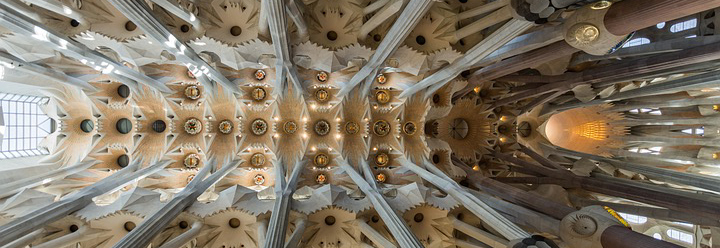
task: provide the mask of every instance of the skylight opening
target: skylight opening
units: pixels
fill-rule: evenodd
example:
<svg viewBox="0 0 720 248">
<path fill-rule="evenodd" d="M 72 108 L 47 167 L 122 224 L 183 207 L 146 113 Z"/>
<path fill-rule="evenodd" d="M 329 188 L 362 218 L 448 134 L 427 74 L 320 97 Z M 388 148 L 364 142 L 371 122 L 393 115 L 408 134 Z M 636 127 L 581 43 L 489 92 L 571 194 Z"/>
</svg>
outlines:
<svg viewBox="0 0 720 248">
<path fill-rule="evenodd" d="M 48 154 L 48 149 L 38 146 L 41 140 L 54 131 L 54 122 L 40 109 L 40 105 L 47 104 L 50 98 L 45 97 L 0 93 L 0 104 L 2 115 L 2 119 L 0 123 L 2 127 L 2 142 L 0 145 L 0 159 L 5 159 L 43 155 Z"/>
<path fill-rule="evenodd" d="M 673 33 L 675 33 L 687 30 L 692 29 L 697 27 L 697 19 L 693 19 L 675 24 L 670 27 L 670 31 Z"/>
</svg>

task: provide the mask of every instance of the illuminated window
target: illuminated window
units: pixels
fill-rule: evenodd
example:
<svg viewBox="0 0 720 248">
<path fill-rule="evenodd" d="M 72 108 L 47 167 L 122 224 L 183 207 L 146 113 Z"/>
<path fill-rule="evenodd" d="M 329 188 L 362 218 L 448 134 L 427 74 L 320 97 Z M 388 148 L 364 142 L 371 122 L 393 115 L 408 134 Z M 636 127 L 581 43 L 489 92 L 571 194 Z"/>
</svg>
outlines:
<svg viewBox="0 0 720 248">
<path fill-rule="evenodd" d="M 672 222 L 675 224 L 689 227 L 693 227 L 694 225 L 690 223 L 680 222 Z"/>
<path fill-rule="evenodd" d="M 685 129 L 681 130 L 681 132 L 686 134 L 695 135 L 704 136 L 704 127 L 700 127 L 698 128 L 693 128 Z"/>
<path fill-rule="evenodd" d="M 622 46 L 624 48 L 638 46 L 648 44 L 650 43 L 650 40 L 646 38 L 637 38 L 629 41 Z"/>
<path fill-rule="evenodd" d="M 666 23 L 664 22 L 660 22 L 662 23 L 659 23 L 655 26 L 659 29 L 661 29 L 665 27 L 666 25 Z"/>
<path fill-rule="evenodd" d="M 632 109 L 628 111 L 629 113 L 634 114 L 641 114 L 658 115 L 662 115 L 662 111 L 660 109 L 656 108 L 641 108 L 639 109 Z"/>
<path fill-rule="evenodd" d="M 665 233 L 671 238 L 677 240 L 679 240 L 686 243 L 692 244 L 694 243 L 694 239 L 692 234 L 681 231 L 674 229 L 670 229 Z"/>
<path fill-rule="evenodd" d="M 691 29 L 697 27 L 697 19 L 692 19 L 686 21 L 675 24 L 670 27 L 670 31 L 674 33 L 675 33 Z"/>
<path fill-rule="evenodd" d="M 662 235 L 659 233 L 655 233 L 651 236 L 654 236 L 652 237 L 658 240 L 662 240 Z"/>
<path fill-rule="evenodd" d="M 48 154 L 47 148 L 37 147 L 39 142 L 50 133 L 52 133 L 54 126 L 53 120 L 42 112 L 39 105 L 47 104 L 49 98 L 43 97 L 0 93 L 0 105 L 2 109 L 2 117 L 0 131 L 2 135 L 2 143 L 0 146 L 0 159 L 34 156 Z"/>
<path fill-rule="evenodd" d="M 643 216 L 629 214 L 623 213 L 618 213 L 621 217 L 630 223 L 639 224 L 644 224 L 646 221 L 647 223 L 647 217 Z"/>
<path fill-rule="evenodd" d="M 637 153 L 646 154 L 659 155 L 662 149 L 662 147 L 656 147 L 644 148 L 632 147 L 634 148 L 629 148 L 628 151 Z"/>
<path fill-rule="evenodd" d="M 591 122 L 587 122 L 577 127 L 573 128 L 572 133 L 578 135 L 595 140 L 605 140 L 608 135 L 608 124 L 602 121 L 595 121 Z"/>
</svg>

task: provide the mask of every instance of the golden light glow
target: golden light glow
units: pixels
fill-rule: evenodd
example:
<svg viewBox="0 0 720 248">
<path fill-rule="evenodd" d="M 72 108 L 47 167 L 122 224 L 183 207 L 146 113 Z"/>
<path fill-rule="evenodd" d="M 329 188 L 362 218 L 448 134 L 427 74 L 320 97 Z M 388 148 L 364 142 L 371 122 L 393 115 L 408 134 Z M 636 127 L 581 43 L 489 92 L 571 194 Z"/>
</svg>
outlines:
<svg viewBox="0 0 720 248">
<path fill-rule="evenodd" d="M 481 169 L 479 165 L 474 165 L 472 169 L 475 171 L 480 171 L 480 169 Z"/>
<path fill-rule="evenodd" d="M 583 137 L 595 140 L 605 140 L 608 135 L 608 126 L 605 122 L 601 121 L 591 121 L 593 122 L 588 122 L 576 127 L 572 128 L 572 133 Z"/>
<path fill-rule="evenodd" d="M 479 93 L 481 90 L 482 89 L 478 86 L 473 89 L 473 90 L 475 93 Z"/>
<path fill-rule="evenodd" d="M 715 111 L 720 110 L 720 105 L 713 105 L 713 110 L 717 110 Z"/>
</svg>

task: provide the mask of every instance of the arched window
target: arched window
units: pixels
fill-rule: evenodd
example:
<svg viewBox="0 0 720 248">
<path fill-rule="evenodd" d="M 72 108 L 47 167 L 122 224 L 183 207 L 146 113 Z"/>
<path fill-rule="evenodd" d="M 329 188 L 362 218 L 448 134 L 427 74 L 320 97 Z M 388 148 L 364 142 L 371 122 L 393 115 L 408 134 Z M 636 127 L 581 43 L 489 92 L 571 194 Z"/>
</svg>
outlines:
<svg viewBox="0 0 720 248">
<path fill-rule="evenodd" d="M 666 25 L 666 23 L 664 22 L 660 22 L 662 23 L 659 23 L 655 26 L 659 29 L 661 29 L 665 27 Z"/>
<path fill-rule="evenodd" d="M 697 27 L 697 19 L 693 19 L 685 21 L 673 25 L 670 27 L 670 31 L 674 33 L 675 33 L 691 29 Z"/>
<path fill-rule="evenodd" d="M 662 147 L 652 147 L 646 148 L 632 147 L 634 148 L 629 148 L 628 151 L 637 153 L 646 154 L 659 155 L 662 149 Z"/>
<path fill-rule="evenodd" d="M 684 129 L 680 132 L 687 134 L 695 135 L 704 136 L 704 127 L 700 127 L 698 128 L 694 128 Z"/>
<path fill-rule="evenodd" d="M 662 240 L 662 235 L 659 233 L 655 233 L 651 236 L 654 236 L 652 237 L 658 240 Z"/>
<path fill-rule="evenodd" d="M 681 241 L 686 243 L 693 244 L 694 242 L 694 238 L 692 234 L 674 229 L 668 229 L 666 233 L 670 238 Z"/>
<path fill-rule="evenodd" d="M 621 217 L 630 223 L 637 224 L 643 224 L 647 222 L 647 217 L 643 216 L 629 214 L 623 213 L 618 213 Z"/>
<path fill-rule="evenodd" d="M 650 40 L 646 38 L 636 38 L 629 41 L 622 46 L 624 48 L 638 46 L 648 44 L 650 43 Z"/>
<path fill-rule="evenodd" d="M 54 131 L 54 121 L 41 111 L 39 105 L 45 104 L 50 100 L 46 97 L 32 96 L 4 93 L 0 93 L 0 103 L 2 115 L 2 120 L 0 120 L 0 135 L 2 135 L 2 143 L 0 146 L 0 159 L 34 156 L 48 154 L 47 149 L 38 148 L 38 143 L 46 136 Z"/>
</svg>

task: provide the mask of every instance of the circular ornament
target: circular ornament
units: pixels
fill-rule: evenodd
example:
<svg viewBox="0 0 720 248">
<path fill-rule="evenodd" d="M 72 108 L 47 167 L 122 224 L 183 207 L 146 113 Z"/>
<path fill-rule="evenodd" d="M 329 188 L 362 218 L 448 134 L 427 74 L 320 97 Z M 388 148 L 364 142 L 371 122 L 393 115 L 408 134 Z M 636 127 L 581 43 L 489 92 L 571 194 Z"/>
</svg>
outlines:
<svg viewBox="0 0 720 248">
<path fill-rule="evenodd" d="M 131 121 L 129 119 L 125 118 L 122 118 L 118 120 L 116 124 L 116 129 L 119 133 L 124 134 L 126 134 L 132 131 L 133 125 Z"/>
<path fill-rule="evenodd" d="M 166 123 L 162 120 L 157 120 L 153 122 L 151 126 L 152 130 L 156 132 L 157 133 L 161 133 L 165 131 L 166 129 Z"/>
<path fill-rule="evenodd" d="M 599 1 L 592 4 L 591 7 L 591 8 L 595 10 L 599 10 L 607 8 L 611 6 L 612 4 L 612 2 L 603 0 L 604 1 Z"/>
<path fill-rule="evenodd" d="M 88 133 L 92 132 L 94 129 L 94 125 L 93 121 L 89 119 L 84 119 L 86 120 L 81 121 L 80 128 L 83 132 Z"/>
<path fill-rule="evenodd" d="M 319 82 L 326 82 L 328 78 L 328 74 L 326 72 L 322 71 L 317 73 L 316 77 Z"/>
<path fill-rule="evenodd" d="M 268 125 L 266 121 L 262 119 L 255 119 L 251 124 L 251 129 L 252 133 L 259 136 L 260 135 L 262 135 L 266 133 L 268 128 Z"/>
<path fill-rule="evenodd" d="M 387 178 L 385 174 L 383 173 L 378 173 L 376 176 L 376 181 L 381 183 L 385 182 Z"/>
<path fill-rule="evenodd" d="M 357 123 L 353 122 L 347 122 L 345 125 L 345 130 L 347 134 L 354 134 L 358 132 L 359 130 L 359 126 Z"/>
<path fill-rule="evenodd" d="M 317 135 L 322 136 L 323 136 L 327 135 L 330 131 L 331 128 L 329 123 L 327 121 L 323 120 L 320 120 L 315 123 L 314 129 Z"/>
<path fill-rule="evenodd" d="M 258 102 L 264 100 L 266 97 L 266 92 L 264 88 L 260 87 L 257 87 L 253 89 L 251 93 L 253 100 Z"/>
<path fill-rule="evenodd" d="M 389 102 L 391 98 L 390 93 L 386 90 L 378 90 L 375 95 L 378 103 L 384 104 Z"/>
<path fill-rule="evenodd" d="M 197 168 L 200 162 L 200 156 L 197 154 L 193 154 L 195 153 L 191 154 L 188 154 L 184 159 L 183 163 L 186 168 L 190 169 Z"/>
<path fill-rule="evenodd" d="M 200 98 L 201 94 L 200 89 L 195 85 L 190 85 L 185 88 L 184 93 L 187 98 L 192 100 L 196 100 Z"/>
<path fill-rule="evenodd" d="M 375 157 L 375 164 L 380 167 L 384 167 L 388 165 L 390 160 L 388 154 L 383 152 L 384 153 L 378 153 Z"/>
<path fill-rule="evenodd" d="M 265 79 L 266 75 L 266 73 L 262 70 L 257 70 L 254 74 L 254 75 L 257 80 L 261 80 Z"/>
<path fill-rule="evenodd" d="M 220 132 L 224 134 L 228 134 L 232 132 L 233 128 L 233 124 L 231 121 L 227 120 L 224 120 L 220 122 L 218 128 Z"/>
<path fill-rule="evenodd" d="M 316 155 L 313 160 L 314 164 L 319 167 L 323 167 L 328 165 L 330 160 L 328 156 L 326 154 L 320 153 Z"/>
<path fill-rule="evenodd" d="M 382 74 L 379 74 L 376 78 L 377 82 L 380 84 L 385 84 L 387 81 L 387 79 L 385 75 L 381 73 Z"/>
<path fill-rule="evenodd" d="M 254 183 L 257 185 L 262 185 L 265 181 L 265 177 L 263 175 L 259 174 L 258 174 L 254 176 Z"/>
<path fill-rule="evenodd" d="M 186 133 L 193 135 L 200 133 L 202 130 L 202 124 L 199 120 L 195 118 L 190 118 L 192 119 L 187 120 L 184 125 L 184 129 Z"/>
<path fill-rule="evenodd" d="M 326 102 L 329 98 L 329 93 L 324 89 L 320 89 L 316 91 L 314 95 L 315 95 L 316 100 L 319 102 Z"/>
<path fill-rule="evenodd" d="M 403 132 L 408 135 L 412 135 L 417 131 L 417 127 L 416 127 L 415 123 L 408 121 L 403 126 Z"/>
<path fill-rule="evenodd" d="M 327 182 L 327 178 L 325 174 L 321 173 L 316 176 L 316 182 L 319 184 L 325 184 Z"/>
<path fill-rule="evenodd" d="M 373 132 L 377 135 L 382 137 L 387 135 L 389 134 L 391 130 L 391 126 L 390 125 L 387 121 L 383 120 L 378 120 L 380 121 L 376 121 L 373 126 Z"/>
<path fill-rule="evenodd" d="M 586 45 L 598 40 L 600 33 L 599 29 L 595 26 L 591 24 L 585 23 L 580 23 L 572 26 L 569 30 L 569 35 L 573 40 L 579 44 L 582 44 Z"/>
<path fill-rule="evenodd" d="M 261 167 L 265 164 L 266 160 L 265 156 L 261 153 L 256 153 L 252 155 L 250 161 L 251 161 L 251 165 L 255 167 Z"/>
<path fill-rule="evenodd" d="M 284 123 L 283 128 L 284 132 L 288 134 L 292 134 L 296 132 L 297 130 L 297 125 L 295 122 L 291 121 L 288 121 Z"/>
</svg>

